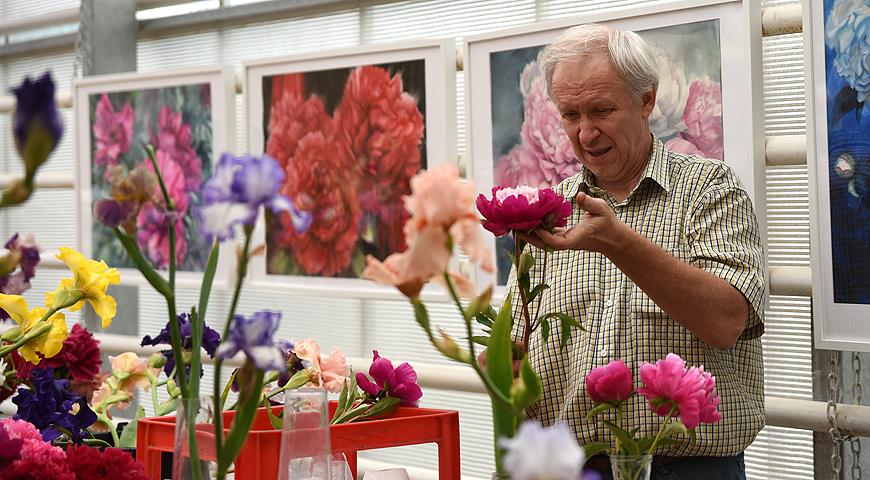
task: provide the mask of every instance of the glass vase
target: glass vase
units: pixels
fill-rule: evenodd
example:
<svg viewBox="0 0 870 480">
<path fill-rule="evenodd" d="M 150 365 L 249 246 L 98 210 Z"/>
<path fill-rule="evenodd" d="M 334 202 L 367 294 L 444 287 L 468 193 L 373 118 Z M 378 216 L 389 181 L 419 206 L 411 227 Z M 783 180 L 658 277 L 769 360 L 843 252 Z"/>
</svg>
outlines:
<svg viewBox="0 0 870 480">
<path fill-rule="evenodd" d="M 332 480 L 332 457 L 330 448 L 329 415 L 327 392 L 321 389 L 304 388 L 284 391 L 284 407 L 279 464 L 279 480 Z"/>
<path fill-rule="evenodd" d="M 211 403 L 204 403 L 198 398 L 191 398 L 185 400 L 179 399 L 177 405 L 173 460 L 171 479 L 176 480 L 208 480 L 216 478 L 217 468 L 217 462 L 214 454 L 215 442 L 213 419 L 208 408 Z"/>
<path fill-rule="evenodd" d="M 651 475 L 652 455 L 610 455 L 610 463 L 614 480 L 649 480 Z"/>
</svg>

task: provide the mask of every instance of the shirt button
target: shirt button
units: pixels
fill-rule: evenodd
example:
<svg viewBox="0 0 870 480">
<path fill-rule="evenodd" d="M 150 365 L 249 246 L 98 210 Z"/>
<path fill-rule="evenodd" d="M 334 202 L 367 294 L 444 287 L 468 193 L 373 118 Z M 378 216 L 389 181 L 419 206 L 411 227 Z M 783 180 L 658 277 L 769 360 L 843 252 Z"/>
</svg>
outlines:
<svg viewBox="0 0 870 480">
<path fill-rule="evenodd" d="M 613 304 L 612 300 L 608 300 L 610 299 L 606 300 L 604 304 L 606 306 L 604 307 L 610 308 Z"/>
<path fill-rule="evenodd" d="M 608 354 L 608 352 L 606 348 L 602 348 L 599 353 L 602 358 L 607 358 Z"/>
</svg>

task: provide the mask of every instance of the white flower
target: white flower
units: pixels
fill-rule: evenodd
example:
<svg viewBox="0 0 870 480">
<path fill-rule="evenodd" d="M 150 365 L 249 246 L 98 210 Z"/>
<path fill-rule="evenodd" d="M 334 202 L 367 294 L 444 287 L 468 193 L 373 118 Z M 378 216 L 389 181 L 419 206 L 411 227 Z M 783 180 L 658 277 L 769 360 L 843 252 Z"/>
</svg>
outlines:
<svg viewBox="0 0 870 480">
<path fill-rule="evenodd" d="M 687 129 L 682 119 L 689 93 L 689 87 L 684 67 L 682 63 L 671 61 L 663 50 L 656 48 L 656 60 L 658 65 L 660 81 L 656 96 L 656 104 L 650 116 L 650 127 L 654 134 L 661 138 L 665 138 Z"/>
<path fill-rule="evenodd" d="M 565 424 L 559 423 L 549 428 L 545 429 L 535 422 L 527 421 L 521 425 L 516 436 L 512 439 L 502 438 L 499 443 L 506 451 L 503 465 L 513 480 L 577 480 L 580 476 L 584 459 L 584 451 L 578 444 L 575 436 Z"/>
<path fill-rule="evenodd" d="M 870 0 L 836 0 L 832 8 L 825 26 L 826 45 L 834 50 L 835 54 L 834 65 L 838 74 L 842 76 L 856 92 L 858 102 L 863 102 L 870 98 Z"/>
<path fill-rule="evenodd" d="M 854 169 L 855 161 L 852 155 L 848 153 L 842 153 L 838 158 L 837 162 L 834 169 L 836 174 L 842 178 L 851 178 L 854 174 Z"/>
<path fill-rule="evenodd" d="M 6 366 L 7 366 L 5 362 L 1 357 L 0 359 L 0 385 L 4 385 L 6 381 L 5 370 L 6 372 Z"/>
</svg>

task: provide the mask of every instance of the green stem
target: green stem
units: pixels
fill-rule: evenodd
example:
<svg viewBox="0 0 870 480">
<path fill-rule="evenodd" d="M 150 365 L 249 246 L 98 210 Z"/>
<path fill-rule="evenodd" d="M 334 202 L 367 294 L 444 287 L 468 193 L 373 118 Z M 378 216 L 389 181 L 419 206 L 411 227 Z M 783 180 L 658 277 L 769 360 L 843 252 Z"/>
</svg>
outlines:
<svg viewBox="0 0 870 480">
<path fill-rule="evenodd" d="M 529 347 L 529 340 L 531 333 L 531 322 L 527 299 L 527 293 L 520 278 L 521 273 L 520 270 L 521 257 L 522 253 L 521 241 L 514 232 L 515 244 L 515 254 L 514 258 L 517 275 L 517 284 L 522 307 L 522 312 L 525 326 L 523 336 L 523 348 L 528 349 Z M 525 275 L 529 275 L 527 272 Z"/>
<path fill-rule="evenodd" d="M 462 315 L 466 325 L 466 330 L 469 344 L 470 356 L 471 360 L 468 363 L 482 380 L 491 398 L 495 399 L 504 407 L 512 411 L 513 408 L 511 400 L 502 393 L 492 382 L 490 378 L 480 367 L 476 360 L 474 343 L 472 339 L 473 335 L 471 321 L 465 314 L 465 310 L 462 305 L 451 278 L 446 272 L 444 275 L 446 284 L 451 297 Z M 434 343 L 431 332 L 426 332 L 429 334 L 430 340 Z"/>
<path fill-rule="evenodd" d="M 236 283 L 233 294 L 230 307 L 221 337 L 222 340 L 226 339 L 229 333 L 237 306 L 246 273 L 249 256 L 249 250 L 252 239 L 252 234 L 253 228 L 245 226 L 245 235 L 244 246 L 238 261 L 238 269 L 236 277 Z M 220 384 L 222 360 L 216 356 L 214 366 L 214 379 L 213 398 L 215 415 L 214 419 L 216 444 L 215 444 L 217 457 L 221 459 L 223 450 L 222 407 L 222 398 Z"/>
<path fill-rule="evenodd" d="M 51 330 L 52 325 L 46 321 L 49 318 L 62 308 L 67 308 L 69 305 L 49 308 L 48 310 L 32 329 L 12 344 L 0 348 L 0 357 L 4 356 L 14 351 L 31 340 Z"/>
<path fill-rule="evenodd" d="M 114 424 L 108 417 L 105 413 L 97 413 L 97 420 L 107 426 L 112 438 L 114 447 L 118 447 L 120 443 L 119 437 L 117 433 L 117 430 Z"/>
<path fill-rule="evenodd" d="M 122 245 L 130 258 L 152 287 L 160 294 L 165 297 L 172 294 L 168 283 L 150 264 L 146 258 L 142 255 L 141 251 L 135 241 L 118 227 L 114 227 L 113 232 Z"/>
<path fill-rule="evenodd" d="M 616 424 L 622 428 L 621 420 L 622 406 L 622 402 L 617 406 L 616 417 Z M 614 436 L 615 438 L 615 453 L 619 455 L 620 449 L 620 444 L 618 436 Z"/>
<path fill-rule="evenodd" d="M 677 410 L 677 406 L 673 404 L 660 428 L 656 436 L 647 453 L 648 454 L 653 454 L 656 446 L 659 441 L 662 434 L 666 426 L 669 422 L 673 415 Z"/>
</svg>

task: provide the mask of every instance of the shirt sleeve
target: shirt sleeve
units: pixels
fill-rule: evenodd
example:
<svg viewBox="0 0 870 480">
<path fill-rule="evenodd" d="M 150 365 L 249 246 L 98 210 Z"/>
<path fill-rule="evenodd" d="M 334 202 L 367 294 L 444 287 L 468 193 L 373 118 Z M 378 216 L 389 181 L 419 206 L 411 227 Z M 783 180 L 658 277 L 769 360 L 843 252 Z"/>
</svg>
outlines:
<svg viewBox="0 0 870 480">
<path fill-rule="evenodd" d="M 699 267 L 727 281 L 744 295 L 750 306 L 746 327 L 740 339 L 745 340 L 760 337 L 764 330 L 765 261 L 758 223 L 749 195 L 740 185 L 735 174 L 727 167 L 721 176 L 706 187 L 693 206 L 688 219 L 687 236 L 690 248 L 690 263 Z"/>
</svg>

